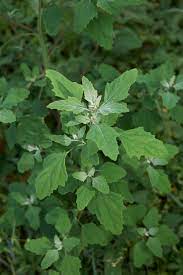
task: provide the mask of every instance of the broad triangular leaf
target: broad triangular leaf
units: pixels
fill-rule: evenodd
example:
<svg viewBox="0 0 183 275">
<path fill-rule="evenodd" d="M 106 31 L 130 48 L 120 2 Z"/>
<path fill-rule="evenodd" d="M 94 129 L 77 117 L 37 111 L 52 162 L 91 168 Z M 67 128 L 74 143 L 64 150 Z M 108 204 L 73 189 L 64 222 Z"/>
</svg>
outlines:
<svg viewBox="0 0 183 275">
<path fill-rule="evenodd" d="M 112 48 L 113 36 L 113 18 L 109 15 L 102 13 L 100 14 L 99 14 L 97 18 L 94 18 L 90 23 L 87 28 L 87 31 L 90 37 L 95 40 L 98 44 L 108 50 Z"/>
<path fill-rule="evenodd" d="M 6 109 L 2 109 L 1 111 L 0 109 L 0 122 L 5 123 L 11 123 L 16 121 L 16 117 L 14 113 L 10 110 Z"/>
<path fill-rule="evenodd" d="M 59 255 L 58 250 L 54 249 L 50 250 L 48 250 L 43 259 L 41 263 L 42 270 L 43 269 L 47 269 L 49 267 L 59 259 Z"/>
<path fill-rule="evenodd" d="M 118 135 L 118 134 L 113 128 L 109 126 L 104 124 L 99 124 L 101 125 L 94 124 L 90 129 L 87 135 L 87 139 L 91 140 L 96 143 L 100 151 L 101 149 L 105 156 L 107 156 L 113 160 L 116 160 L 119 153 L 118 149 L 118 145 L 116 139 Z"/>
<path fill-rule="evenodd" d="M 150 165 L 147 169 L 147 170 L 150 180 L 152 187 L 159 191 L 162 194 L 166 194 L 170 192 L 171 191 L 171 187 L 170 182 L 167 175 L 161 170 L 157 170 L 155 169 L 151 166 Z"/>
<path fill-rule="evenodd" d="M 60 186 L 65 186 L 65 182 L 66 182 L 68 177 L 65 165 L 65 160 L 67 153 L 63 152 L 61 153 L 53 153 L 48 156 L 44 161 L 43 165 L 43 169 L 39 174 L 36 179 L 35 185 L 36 187 L 36 192 L 39 199 L 43 199 L 48 196 L 55 190 Z"/>
<path fill-rule="evenodd" d="M 98 177 L 94 177 L 92 181 L 92 186 L 100 192 L 104 194 L 108 194 L 110 190 L 109 191 L 109 187 L 105 178 L 106 177 L 100 176 L 96 176 Z"/>
<path fill-rule="evenodd" d="M 81 265 L 80 259 L 77 257 L 69 255 L 65 255 L 62 262 L 60 267 L 59 270 L 60 270 L 62 275 L 80 275 L 80 271 Z"/>
<path fill-rule="evenodd" d="M 162 250 L 161 243 L 157 237 L 149 237 L 146 243 L 147 246 L 154 255 L 158 257 L 162 257 L 162 252 L 163 252 Z"/>
<path fill-rule="evenodd" d="M 71 228 L 72 225 L 71 224 L 68 214 L 66 210 L 59 207 L 56 207 L 54 208 L 48 212 L 45 218 L 47 223 L 50 224 L 54 225 L 56 230 L 61 234 L 65 234 L 69 232 Z"/>
<path fill-rule="evenodd" d="M 92 19 L 97 16 L 97 10 L 95 6 L 92 2 L 91 0 L 81 0 L 75 5 L 74 10 L 74 27 L 75 31 L 79 33 L 84 30 Z"/>
<path fill-rule="evenodd" d="M 137 73 L 138 73 L 137 69 L 132 69 L 130 70 L 125 72 L 113 81 L 111 83 L 107 83 L 105 90 L 105 94 L 104 101 L 105 103 L 110 102 L 118 102 L 127 98 L 129 89 L 136 80 L 137 78 Z"/>
<path fill-rule="evenodd" d="M 80 102 L 80 100 L 75 97 L 69 97 L 65 100 L 60 100 L 50 103 L 47 107 L 51 109 L 54 109 L 62 111 L 67 111 L 72 112 L 76 114 L 86 111 L 87 109 L 84 105 L 84 104 Z"/>
<path fill-rule="evenodd" d="M 89 206 L 89 211 L 96 215 L 101 224 L 104 225 L 105 229 L 110 231 L 114 234 L 120 234 L 122 230 L 123 226 L 123 204 L 122 197 L 118 194 L 112 192 L 108 194 L 106 194 L 98 193 L 97 195 L 92 201 Z"/>
<path fill-rule="evenodd" d="M 125 149 L 130 158 L 134 156 L 140 159 L 141 155 L 149 159 L 152 158 L 162 158 L 167 155 L 167 151 L 165 146 L 164 146 L 163 142 L 155 138 L 155 136 L 150 133 L 145 131 L 142 127 L 138 127 L 138 128 L 131 129 L 126 131 L 121 131 L 120 138 Z"/>
<path fill-rule="evenodd" d="M 76 204 L 77 202 L 77 207 L 79 210 L 83 210 L 89 203 L 91 200 L 95 195 L 95 191 L 89 189 L 87 186 L 83 185 L 80 187 L 79 187 L 76 193 L 77 195 L 77 199 Z"/>
<path fill-rule="evenodd" d="M 48 250 L 52 248 L 52 245 L 50 241 L 45 237 L 41 237 L 41 238 L 29 240 L 29 239 L 27 240 L 25 245 L 25 249 L 31 252 L 36 254 L 37 255 L 44 255 L 47 251 Z"/>
<path fill-rule="evenodd" d="M 54 70 L 49 69 L 49 70 L 46 71 L 46 76 L 50 79 L 53 86 L 53 91 L 57 97 L 66 98 L 69 96 L 73 96 L 79 99 L 81 99 L 83 94 L 83 90 L 82 85 L 79 84 L 75 82 L 73 82 L 68 79 L 60 73 Z"/>
</svg>

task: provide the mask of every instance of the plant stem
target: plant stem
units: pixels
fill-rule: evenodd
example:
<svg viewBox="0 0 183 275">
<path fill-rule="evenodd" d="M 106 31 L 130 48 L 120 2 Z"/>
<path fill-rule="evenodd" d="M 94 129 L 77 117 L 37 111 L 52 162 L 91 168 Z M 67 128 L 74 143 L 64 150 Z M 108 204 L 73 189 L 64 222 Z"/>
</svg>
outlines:
<svg viewBox="0 0 183 275">
<path fill-rule="evenodd" d="M 92 263 L 93 275 L 97 275 L 96 265 L 95 260 L 94 250 L 93 252 L 92 250 Z"/>
<path fill-rule="evenodd" d="M 41 48 L 43 61 L 44 71 L 48 66 L 48 55 L 46 45 L 44 41 L 44 37 L 42 27 L 42 0 L 39 0 L 38 13 L 38 36 Z"/>
</svg>

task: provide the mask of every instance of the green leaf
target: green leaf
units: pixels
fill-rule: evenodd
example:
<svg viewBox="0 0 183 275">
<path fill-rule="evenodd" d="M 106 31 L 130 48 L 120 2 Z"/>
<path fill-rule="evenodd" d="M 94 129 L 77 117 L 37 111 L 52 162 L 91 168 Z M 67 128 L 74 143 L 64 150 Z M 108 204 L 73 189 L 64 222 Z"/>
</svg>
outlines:
<svg viewBox="0 0 183 275">
<path fill-rule="evenodd" d="M 158 257 L 162 257 L 162 251 L 163 253 L 162 249 L 161 244 L 158 238 L 156 237 L 149 237 L 146 243 L 147 246 L 154 255 Z"/>
<path fill-rule="evenodd" d="M 122 178 L 126 176 L 126 172 L 123 168 L 116 164 L 112 162 L 105 162 L 100 169 L 100 173 L 105 177 L 108 183 L 116 182 Z"/>
<path fill-rule="evenodd" d="M 110 16 L 106 14 L 102 14 L 102 13 L 98 15 L 98 17 L 93 19 L 90 23 L 87 28 L 87 31 L 90 37 L 97 42 L 100 46 L 105 48 L 105 49 L 109 50 L 112 48 L 113 38 L 113 18 Z"/>
<path fill-rule="evenodd" d="M 160 225 L 159 230 L 156 236 L 160 241 L 162 245 L 166 245 L 170 246 L 175 245 L 178 241 L 178 239 L 174 232 L 166 225 L 164 224 L 162 225 Z"/>
<path fill-rule="evenodd" d="M 112 192 L 119 193 L 122 197 L 124 200 L 125 201 L 132 203 L 134 202 L 133 196 L 132 195 L 129 189 L 128 184 L 126 181 L 123 180 L 119 182 L 115 182 L 115 183 L 110 185 L 110 189 Z"/>
<path fill-rule="evenodd" d="M 129 112 L 129 109 L 127 108 L 127 104 L 125 103 L 107 102 L 107 103 L 104 102 L 100 107 L 98 110 L 98 112 L 99 112 L 103 115 L 107 115 L 113 113 L 124 113 Z"/>
<path fill-rule="evenodd" d="M 168 154 L 162 159 L 153 159 L 150 161 L 154 164 L 153 165 L 157 166 L 155 165 L 167 165 L 171 159 L 173 159 L 176 154 L 178 154 L 179 150 L 178 147 L 172 144 L 165 144 L 166 150 L 167 148 L 167 152 Z"/>
<path fill-rule="evenodd" d="M 19 160 L 17 164 L 18 171 L 21 173 L 23 173 L 33 168 L 34 166 L 34 158 L 32 154 L 27 152 L 24 152 Z"/>
<path fill-rule="evenodd" d="M 69 97 L 65 100 L 59 100 L 49 104 L 47 107 L 51 109 L 55 109 L 61 111 L 65 111 L 72 112 L 76 114 L 82 113 L 83 112 L 87 110 L 87 109 L 84 105 L 84 104 L 80 102 L 80 100 L 74 97 Z"/>
<path fill-rule="evenodd" d="M 48 250 L 43 259 L 41 263 L 41 268 L 43 269 L 47 269 L 49 267 L 59 259 L 59 254 L 57 250 L 55 249 L 51 249 L 53 250 Z"/>
<path fill-rule="evenodd" d="M 161 170 L 157 170 L 155 169 L 151 166 L 150 165 L 147 169 L 147 170 L 150 180 L 152 187 L 159 191 L 161 195 L 162 194 L 165 194 L 170 193 L 171 189 L 170 181 L 169 180 L 167 175 Z"/>
<path fill-rule="evenodd" d="M 113 81 L 111 83 L 107 83 L 105 90 L 105 94 L 104 101 L 105 103 L 110 102 L 118 102 L 123 100 L 128 97 L 128 92 L 130 88 L 134 83 L 136 81 L 138 72 L 137 69 L 132 69 L 130 70 L 125 72 Z"/>
<path fill-rule="evenodd" d="M 69 253 L 71 250 L 80 244 L 80 239 L 79 239 L 75 237 L 69 237 L 71 238 L 67 238 L 63 240 L 63 244 L 65 251 Z"/>
<path fill-rule="evenodd" d="M 8 109 L 13 107 L 17 105 L 19 103 L 26 99 L 29 95 L 29 91 L 27 89 L 21 88 L 11 88 L 9 91 L 7 96 L 3 102 L 2 105 L 4 108 L 8 108 Z"/>
<path fill-rule="evenodd" d="M 133 27 L 132 28 L 126 27 L 125 26 L 119 30 L 115 38 L 113 50 L 113 54 L 117 55 L 120 59 L 121 55 L 125 57 L 125 55 L 129 54 L 130 51 L 141 48 L 143 44 L 143 42 L 142 38 L 139 34 L 138 31 L 137 33 Z M 121 47 L 121 44 L 123 44 L 123 47 Z"/>
<path fill-rule="evenodd" d="M 87 179 L 88 175 L 87 176 L 86 172 L 81 171 L 79 172 L 74 172 L 72 175 L 74 178 L 82 182 L 83 182 Z"/>
<path fill-rule="evenodd" d="M 98 177 L 93 178 L 92 182 L 92 186 L 100 192 L 104 194 L 108 194 L 110 190 L 109 191 L 109 187 L 105 178 L 106 177 L 100 176 L 96 176 Z"/>
<path fill-rule="evenodd" d="M 0 112 L 0 122 L 5 123 L 11 123 L 16 121 L 16 117 L 14 113 L 10 110 L 6 109 L 1 109 Z"/>
<path fill-rule="evenodd" d="M 87 100 L 90 104 L 94 105 L 97 99 L 98 94 L 94 87 L 93 86 L 93 85 L 87 78 L 83 76 L 82 81 L 83 88 L 84 90 L 84 94 L 85 100 Z"/>
<path fill-rule="evenodd" d="M 43 199 L 51 194 L 55 190 L 60 186 L 65 186 L 65 182 L 66 182 L 68 177 L 65 165 L 65 160 L 67 153 L 63 152 L 61 153 L 53 153 L 48 156 L 44 161 L 43 165 L 43 169 L 38 175 L 35 182 L 36 192 L 39 199 Z"/>
<path fill-rule="evenodd" d="M 54 4 L 53 4 L 51 5 L 50 5 L 43 10 L 43 20 L 45 27 L 46 31 L 49 35 L 54 36 L 59 32 L 62 19 L 62 13 L 60 7 Z"/>
<path fill-rule="evenodd" d="M 97 10 L 95 6 L 92 2 L 91 0 L 81 0 L 75 5 L 74 10 L 74 27 L 75 31 L 79 33 L 83 31 L 87 26 L 92 19 L 97 16 Z"/>
<path fill-rule="evenodd" d="M 34 239 L 30 240 L 28 239 L 25 244 L 25 249 L 31 252 L 36 254 L 37 255 L 44 255 L 47 251 L 48 250 L 52 248 L 52 245 L 50 241 L 45 237 L 40 237 L 42 238 Z"/>
<path fill-rule="evenodd" d="M 163 92 L 165 93 L 161 93 L 162 100 L 163 102 L 163 106 L 167 108 L 169 110 L 173 109 L 175 107 L 178 102 L 179 101 L 180 97 L 170 92 Z"/>
<path fill-rule="evenodd" d="M 163 142 L 155 138 L 155 136 L 150 133 L 145 131 L 142 127 L 138 127 L 138 128 L 131 129 L 126 131 L 121 131 L 120 138 L 123 145 L 126 151 L 130 158 L 134 156 L 140 159 L 141 155 L 149 159 L 152 158 L 162 158 L 167 155 L 167 151 L 165 146 L 164 146 Z"/>
<path fill-rule="evenodd" d="M 107 156 L 113 160 L 116 160 L 119 153 L 118 148 L 118 144 L 116 140 L 117 136 L 118 138 L 118 133 L 111 127 L 107 125 L 103 124 L 99 124 L 101 125 L 92 125 L 87 135 L 87 139 L 91 140 L 96 143 L 98 148 L 103 152 L 105 156 Z"/>
<path fill-rule="evenodd" d="M 89 211 L 93 214 L 95 214 L 102 225 L 104 225 L 105 229 L 108 230 L 114 234 L 120 234 L 122 230 L 123 226 L 123 204 L 122 197 L 118 194 L 111 192 L 109 194 L 105 194 L 99 193 L 97 195 L 91 202 L 89 206 Z"/>
<path fill-rule="evenodd" d="M 125 224 L 126 224 L 132 227 L 135 227 L 138 222 L 141 221 L 141 220 L 144 216 L 146 212 L 146 208 L 143 204 L 140 204 L 136 205 L 130 205 L 125 209 L 124 214 L 124 218 Z"/>
<path fill-rule="evenodd" d="M 69 255 L 65 255 L 60 267 L 60 271 L 62 272 L 62 275 L 80 275 L 80 271 L 81 265 L 80 259 L 77 257 L 76 257 Z"/>
<path fill-rule="evenodd" d="M 159 223 L 159 221 L 161 217 L 158 212 L 158 209 L 154 207 L 152 207 L 146 215 L 143 220 L 143 224 L 149 229 L 153 227 L 158 227 Z"/>
<path fill-rule="evenodd" d="M 46 75 L 50 80 L 53 86 L 53 91 L 57 97 L 64 98 L 64 99 L 68 97 L 69 96 L 73 96 L 79 99 L 81 99 L 83 94 L 83 90 L 82 85 L 79 84 L 75 82 L 73 82 L 68 79 L 60 73 L 54 70 L 49 69 L 49 70 L 46 71 Z"/>
<path fill-rule="evenodd" d="M 97 6 L 107 12 L 111 14 L 115 14 L 120 13 L 121 9 L 127 6 L 132 6 L 139 5 L 145 3 L 145 0 L 126 0 L 128 1 L 120 0 L 98 0 L 97 2 Z"/>
<path fill-rule="evenodd" d="M 69 146 L 71 144 L 72 140 L 71 138 L 66 135 L 48 135 L 48 138 L 52 141 L 56 143 L 60 144 L 64 146 Z"/>
<path fill-rule="evenodd" d="M 39 207 L 33 206 L 29 206 L 26 212 L 25 211 L 25 216 L 29 223 L 32 229 L 33 228 L 35 230 L 37 230 L 39 228 L 40 224 L 40 219 L 39 215 L 41 211 L 41 208 Z"/>
<path fill-rule="evenodd" d="M 90 223 L 82 225 L 81 238 L 83 245 L 86 246 L 89 244 L 91 245 L 98 244 L 102 246 L 104 246 L 106 245 L 108 241 L 108 237 L 110 236 L 110 233 L 106 232 L 105 230 L 98 226 L 93 223 Z"/>
<path fill-rule="evenodd" d="M 98 70 L 101 76 L 104 81 L 111 81 L 113 80 L 120 75 L 120 74 L 117 69 L 112 66 L 108 64 L 103 63 L 99 65 Z"/>
<path fill-rule="evenodd" d="M 79 187 L 76 193 L 77 195 L 77 199 L 76 201 L 78 210 L 82 210 L 88 205 L 91 200 L 95 195 L 95 191 L 91 190 L 86 186 L 82 185 L 83 186 Z"/>
<path fill-rule="evenodd" d="M 48 128 L 43 119 L 34 115 L 27 115 L 29 116 L 24 116 L 21 118 L 17 128 L 17 143 L 26 148 L 31 145 L 47 148 L 51 146 L 52 142 L 47 137 L 50 133 Z"/>
<path fill-rule="evenodd" d="M 143 267 L 141 266 L 148 264 L 152 259 L 152 258 L 151 254 L 146 246 L 144 241 L 141 241 L 136 243 L 133 249 L 133 257 L 134 265 L 139 268 L 139 267 Z"/>
<path fill-rule="evenodd" d="M 56 230 L 61 234 L 65 234 L 69 232 L 71 228 L 72 225 L 71 224 L 68 214 L 66 210 L 59 207 L 54 207 L 56 208 L 51 209 L 46 215 L 45 219 L 48 224 L 50 224 L 54 225 Z"/>
</svg>

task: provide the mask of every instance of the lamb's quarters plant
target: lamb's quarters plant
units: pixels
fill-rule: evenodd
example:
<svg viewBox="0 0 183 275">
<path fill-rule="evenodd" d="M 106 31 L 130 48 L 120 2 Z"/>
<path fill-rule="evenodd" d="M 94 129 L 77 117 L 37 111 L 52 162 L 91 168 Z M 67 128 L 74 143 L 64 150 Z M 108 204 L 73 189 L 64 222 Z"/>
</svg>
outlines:
<svg viewBox="0 0 183 275">
<path fill-rule="evenodd" d="M 28 238 L 25 245 L 25 249 L 40 256 L 40 269 L 47 269 L 51 267 L 65 275 L 74 273 L 79 274 L 82 267 L 80 257 L 87 250 L 94 245 L 109 246 L 115 235 L 123 237 L 127 229 L 134 232 L 133 244 L 130 249 L 134 264 L 137 268 L 151 263 L 157 258 L 163 258 L 165 245 L 170 246 L 177 244 L 177 239 L 172 230 L 163 222 L 156 206 L 150 210 L 133 196 L 133 187 L 124 179 L 128 174 L 123 157 L 130 160 L 132 166 L 135 161 L 146 174 L 144 183 L 150 191 L 164 195 L 171 192 L 171 185 L 165 172 L 155 167 L 154 162 L 164 162 L 174 156 L 174 151 L 169 150 L 169 146 L 141 127 L 125 130 L 119 125 L 118 118 L 122 117 L 129 109 L 124 101 L 129 95 L 129 91 L 136 81 L 138 74 L 137 69 L 131 69 L 121 74 L 111 82 L 107 83 L 104 92 L 98 92 L 89 79 L 83 76 L 81 85 L 71 81 L 57 71 L 47 70 L 46 75 L 51 81 L 54 93 L 58 100 L 48 104 L 48 108 L 59 111 L 60 126 L 58 135 L 50 132 L 42 119 L 26 116 L 18 121 L 17 134 L 17 142 L 25 149 L 18 163 L 18 170 L 22 173 L 28 170 L 32 170 L 32 176 L 28 179 L 29 184 L 26 190 L 22 189 L 18 184 L 12 185 L 11 200 L 11 213 L 7 212 L 0 221 L 9 220 L 13 213 L 19 211 L 23 214 L 24 219 L 19 218 L 21 224 L 29 222 L 31 228 L 36 231 L 40 228 L 37 238 Z M 7 98 L 4 104 L 9 106 L 18 102 L 18 98 L 13 101 Z M 115 120 L 111 123 L 110 118 L 115 115 Z M 165 243 L 164 233 L 169 236 Z M 82 219 L 87 216 L 87 223 Z"/>
<path fill-rule="evenodd" d="M 0 275 L 68 275 L 72 274 L 115 275 L 127 274 L 152 275 L 183 275 L 182 225 L 183 191 L 182 151 L 183 121 L 182 92 L 183 88 L 182 29 L 182 1 L 114 0 L 38 0 L 22 1 L 0 0 L 0 206 Z"/>
</svg>

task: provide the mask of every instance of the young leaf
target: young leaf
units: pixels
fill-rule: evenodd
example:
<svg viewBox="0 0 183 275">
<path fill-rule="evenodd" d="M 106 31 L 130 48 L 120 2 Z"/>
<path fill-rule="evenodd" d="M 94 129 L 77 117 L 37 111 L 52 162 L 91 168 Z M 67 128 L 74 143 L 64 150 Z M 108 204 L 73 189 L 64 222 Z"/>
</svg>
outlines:
<svg viewBox="0 0 183 275">
<path fill-rule="evenodd" d="M 47 107 L 51 109 L 55 109 L 61 111 L 67 111 L 72 112 L 76 114 L 82 113 L 83 112 L 87 110 L 87 109 L 84 105 L 84 104 L 80 102 L 80 100 L 75 97 L 68 97 L 68 98 L 64 100 L 60 100 L 50 103 Z"/>
<path fill-rule="evenodd" d="M 99 193 L 97 195 L 91 202 L 88 208 L 91 213 L 95 214 L 102 225 L 104 225 L 105 229 L 108 230 L 114 234 L 120 234 L 122 230 L 123 226 L 123 206 L 122 197 L 118 194 L 111 192 L 109 194 L 105 194 Z"/>
<path fill-rule="evenodd" d="M 165 146 L 164 146 L 163 142 L 157 139 L 151 133 L 144 131 L 143 127 L 139 127 L 137 128 L 132 129 L 125 131 L 121 131 L 120 138 L 123 145 L 126 151 L 130 158 L 134 156 L 140 159 L 141 155 L 147 158 L 162 158 L 167 155 L 167 151 Z"/>
<path fill-rule="evenodd" d="M 129 112 L 129 109 L 127 108 L 127 104 L 125 103 L 107 102 L 107 103 L 104 102 L 100 107 L 98 110 L 98 112 L 99 112 L 103 115 L 107 115 L 113 113 L 124 113 Z"/>
<path fill-rule="evenodd" d="M 65 186 L 65 182 L 66 182 L 68 177 L 65 165 L 65 160 L 67 153 L 63 152 L 64 153 L 53 153 L 48 156 L 44 161 L 43 165 L 43 169 L 39 174 L 36 179 L 35 185 L 36 189 L 36 192 L 39 199 L 43 199 L 48 196 L 55 190 L 60 186 Z"/>
<path fill-rule="evenodd" d="M 96 143 L 100 151 L 101 149 L 106 157 L 107 156 L 113 160 L 116 160 L 119 153 L 118 149 L 118 145 L 116 139 L 118 135 L 118 134 L 113 128 L 109 126 L 104 124 L 99 124 L 101 125 L 92 125 L 87 135 L 87 139 L 91 140 Z"/>
<path fill-rule="evenodd" d="M 74 256 L 69 255 L 65 255 L 63 260 L 59 269 L 60 270 L 62 275 L 80 275 L 80 273 L 81 263 L 79 258 Z"/>
<path fill-rule="evenodd" d="M 87 78 L 83 76 L 82 81 L 83 88 L 84 90 L 84 94 L 85 100 L 86 100 L 91 104 L 95 104 L 95 103 L 97 99 L 98 94 L 94 87 L 93 86 L 93 85 Z"/>
<path fill-rule="evenodd" d="M 40 237 L 42 238 L 34 239 L 30 240 L 28 239 L 25 244 L 25 249 L 31 252 L 36 254 L 37 255 L 44 255 L 48 250 L 52 248 L 52 245 L 50 241 L 45 237 Z"/>
<path fill-rule="evenodd" d="M 97 16 L 97 10 L 95 6 L 92 2 L 91 0 L 81 0 L 75 5 L 74 10 L 74 27 L 75 31 L 79 33 L 83 31 L 87 26 L 92 19 Z"/>
<path fill-rule="evenodd" d="M 100 176 L 96 176 L 98 177 L 93 178 L 92 182 L 92 186 L 100 192 L 104 194 L 108 194 L 110 190 L 109 191 L 109 187 L 105 178 L 106 177 Z"/>
<path fill-rule="evenodd" d="M 150 165 L 147 169 L 147 170 L 150 180 L 152 187 L 159 191 L 161 195 L 162 194 L 165 194 L 170 193 L 171 189 L 171 186 L 167 175 L 161 170 L 157 170 L 155 169 L 151 166 Z"/>
<path fill-rule="evenodd" d="M 107 83 L 105 90 L 105 94 L 104 101 L 105 103 L 110 102 L 118 102 L 123 100 L 128 97 L 128 92 L 130 88 L 135 81 L 136 81 L 138 72 L 137 69 L 132 69 L 128 71 L 126 71 L 121 75 L 110 83 Z"/>
<path fill-rule="evenodd" d="M 81 188 L 80 186 L 76 193 L 77 195 L 77 199 L 76 201 L 78 210 L 82 210 L 88 205 L 91 200 L 95 195 L 95 191 L 91 190 L 86 186 L 82 185 Z"/>
<path fill-rule="evenodd" d="M 82 182 L 84 182 L 86 179 L 88 175 L 87 176 L 86 172 L 82 171 L 78 172 L 74 172 L 72 175 L 74 178 Z"/>
<path fill-rule="evenodd" d="M 51 249 L 53 250 L 48 250 L 43 259 L 41 263 L 41 268 L 43 269 L 47 269 L 49 267 L 59 259 L 59 254 L 57 250 L 55 249 Z"/>
<path fill-rule="evenodd" d="M 50 79 L 53 86 L 53 91 L 57 97 L 64 98 L 64 99 L 70 96 L 77 97 L 75 98 L 81 99 L 83 94 L 83 90 L 82 85 L 79 84 L 75 82 L 73 82 L 68 79 L 60 73 L 54 70 L 49 69 L 49 70 L 46 71 L 46 76 Z"/>
<path fill-rule="evenodd" d="M 101 47 L 103 47 L 108 50 L 112 48 L 113 36 L 113 18 L 110 16 L 106 14 L 100 13 L 97 18 L 93 19 L 90 23 L 87 28 L 87 31 L 90 37 L 96 41 Z"/>
<path fill-rule="evenodd" d="M 1 109 L 0 112 L 0 122 L 5 123 L 11 123 L 16 121 L 16 117 L 14 113 L 10 110 L 6 109 Z"/>
<path fill-rule="evenodd" d="M 162 256 L 162 251 L 163 253 L 162 249 L 161 244 L 158 238 L 156 237 L 149 237 L 146 243 L 147 246 L 154 255 L 161 258 Z"/>
</svg>

